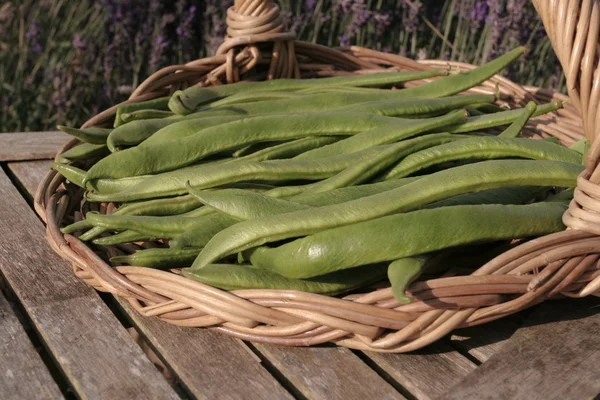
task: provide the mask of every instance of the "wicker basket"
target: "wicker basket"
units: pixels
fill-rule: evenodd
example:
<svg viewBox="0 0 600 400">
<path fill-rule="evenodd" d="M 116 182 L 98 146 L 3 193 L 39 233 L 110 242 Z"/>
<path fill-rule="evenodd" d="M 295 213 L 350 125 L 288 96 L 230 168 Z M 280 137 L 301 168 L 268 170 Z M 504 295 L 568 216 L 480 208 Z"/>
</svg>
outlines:
<svg viewBox="0 0 600 400">
<path fill-rule="evenodd" d="M 563 218 L 568 230 L 529 241 L 502 254 L 469 275 L 444 277 L 413 283 L 408 290 L 417 300 L 404 306 L 395 300 L 389 287 L 378 287 L 369 292 L 338 298 L 299 292 L 276 290 L 243 290 L 227 292 L 184 278 L 176 273 L 137 267 L 110 267 L 96 252 L 106 251 L 111 255 L 130 252 L 152 244 L 127 245 L 105 249 L 92 249 L 72 235 L 63 235 L 58 227 L 79 219 L 87 210 L 112 211 L 114 204 L 89 204 L 82 199 L 82 191 L 67 182 L 55 172 L 50 172 L 38 189 L 35 199 L 36 210 L 46 223 L 49 242 L 56 252 L 71 263 L 75 274 L 95 289 L 126 298 L 141 315 L 157 317 L 172 324 L 191 327 L 207 327 L 244 340 L 291 346 L 306 346 L 329 342 L 356 349 L 386 352 L 407 352 L 426 346 L 457 328 L 480 324 L 514 313 L 551 297 L 580 297 L 600 293 L 600 215 L 600 168 L 596 168 L 600 154 L 600 139 L 593 143 L 586 160 L 586 170 L 579 178 L 574 200 Z M 227 38 L 215 56 L 165 68 L 152 75 L 136 89 L 127 102 L 137 102 L 152 99 L 192 85 L 216 85 L 244 80 L 317 77 L 377 72 L 384 70 L 421 70 L 452 67 L 463 71 L 474 67 L 468 64 L 430 60 L 416 62 L 406 58 L 358 47 L 338 50 L 295 40 L 294 34 L 285 33 L 278 7 L 270 0 L 237 0 L 227 13 Z M 570 101 L 558 112 L 532 120 L 525 131 L 527 136 L 555 136 L 566 146 L 585 136 L 592 141 L 599 132 L 600 70 L 598 63 L 598 42 L 600 7 L 598 1 L 533 0 L 566 75 Z M 481 93 L 494 93 L 498 84 L 504 102 L 521 105 L 530 100 L 546 102 L 552 99 L 569 100 L 566 96 L 547 90 L 521 86 L 497 76 L 471 91 Z M 104 124 L 115 115 L 117 105 L 90 119 L 83 127 Z M 58 154 L 79 143 L 71 140 Z"/>
</svg>

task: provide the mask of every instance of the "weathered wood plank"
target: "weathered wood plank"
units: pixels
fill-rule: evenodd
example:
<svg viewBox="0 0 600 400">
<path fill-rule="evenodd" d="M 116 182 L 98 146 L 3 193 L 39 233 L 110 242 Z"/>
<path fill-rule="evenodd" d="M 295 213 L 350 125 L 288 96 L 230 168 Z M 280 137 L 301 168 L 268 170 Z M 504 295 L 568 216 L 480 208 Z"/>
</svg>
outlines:
<svg viewBox="0 0 600 400">
<path fill-rule="evenodd" d="M 130 398 L 179 398 L 127 333 L 96 293 L 73 275 L 70 267 L 51 250 L 46 241 L 43 226 L 4 173 L 0 174 L 0 269 L 31 319 L 34 326 L 73 388 L 81 397 L 95 399 Z"/>
<path fill-rule="evenodd" d="M 199 398 L 236 398 L 241 392 L 253 398 L 264 398 L 268 393 L 274 398 L 291 398 L 287 391 L 241 346 L 244 346 L 234 339 L 206 330 L 181 328 L 162 322 L 158 319 L 141 317 L 125 300 L 117 299 L 131 321 L 157 351 L 190 393 Z M 46 173 L 49 163 L 45 161 L 29 161 L 9 164 L 10 169 L 32 194 Z"/>
<path fill-rule="evenodd" d="M 8 400 L 27 399 L 55 399 L 63 397 L 59 389 L 45 365 L 29 339 L 23 327 L 8 302 L 0 291 L 0 365 L 2 369 L 0 376 L 0 392 L 3 398 Z"/>
<path fill-rule="evenodd" d="M 287 348 L 273 345 L 255 344 L 254 346 L 285 376 L 289 382 L 305 396 L 311 399 L 402 399 L 405 398 L 389 384 L 348 349 L 331 347 L 293 348 Z"/>
<path fill-rule="evenodd" d="M 237 398 L 292 399 L 290 395 L 237 340 L 209 330 L 177 327 L 161 321 L 156 318 L 146 318 L 141 316 L 123 300 L 117 299 L 129 317 L 187 389 L 195 397 L 208 399 L 219 398 L 233 399 Z"/>
<path fill-rule="evenodd" d="M 2 133 L 0 135 L 0 161 L 13 161 L 28 160 L 53 159 L 57 152 L 71 137 L 63 132 L 57 131 L 49 131 L 47 132 Z"/>
<path fill-rule="evenodd" d="M 470 328 L 462 329 L 456 331 L 451 335 L 452 346 L 466 352 L 479 361 L 483 363 L 500 350 L 523 323 L 523 317 L 520 313 L 499 320 Z"/>
<path fill-rule="evenodd" d="M 33 197 L 39 184 L 43 178 L 50 170 L 51 161 L 47 160 L 39 160 L 35 161 L 28 161 L 12 162 L 7 164 L 8 167 L 27 191 Z"/>
<path fill-rule="evenodd" d="M 501 350 L 446 394 L 445 399 L 465 399 L 469 398 L 486 399 L 539 399 L 594 398 L 600 394 L 600 370 L 597 366 L 600 362 L 600 314 L 598 310 L 600 300 L 593 299 L 554 301 L 542 304 L 534 309 L 525 323 L 512 337 Z"/>
<path fill-rule="evenodd" d="M 475 364 L 444 343 L 436 343 L 422 350 L 405 354 L 397 354 L 365 352 L 376 364 L 417 398 L 422 399 L 432 399 L 437 398 L 448 391 L 453 386 L 478 367 Z"/>
</svg>

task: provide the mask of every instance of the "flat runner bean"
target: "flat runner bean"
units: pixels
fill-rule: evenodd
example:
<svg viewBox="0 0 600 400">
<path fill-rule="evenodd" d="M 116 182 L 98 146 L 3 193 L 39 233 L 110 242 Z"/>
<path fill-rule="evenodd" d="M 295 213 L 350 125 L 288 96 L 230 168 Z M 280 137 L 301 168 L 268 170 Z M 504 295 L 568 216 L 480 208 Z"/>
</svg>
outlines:
<svg viewBox="0 0 600 400">
<path fill-rule="evenodd" d="M 383 217 L 368 221 L 326 230 L 274 248 L 260 247 L 249 251 L 247 256 L 255 266 L 271 270 L 291 279 L 308 278 L 357 266 L 418 255 L 468 243 L 537 236 L 559 231 L 563 229 L 562 216 L 567 207 L 567 203 L 537 203 L 528 205 L 472 205 L 447 207 L 416 211 Z M 193 269 L 201 268 L 194 262 Z"/>
<path fill-rule="evenodd" d="M 183 269 L 182 276 L 216 287 L 226 290 L 253 289 L 295 290 L 326 295 L 335 295 L 350 291 L 366 285 L 380 281 L 385 277 L 387 268 L 385 264 L 373 265 L 350 269 L 339 273 L 338 272 L 304 280 L 286 278 L 272 271 L 254 268 L 252 266 L 231 264 L 212 264 L 200 269 Z"/>
<path fill-rule="evenodd" d="M 220 232 L 208 243 L 194 263 L 195 268 L 207 265 L 225 256 L 270 242 L 307 235 L 338 226 L 352 224 L 400 212 L 406 212 L 430 203 L 465 193 L 510 186 L 547 186 L 572 187 L 576 185 L 577 176 L 584 168 L 580 165 L 554 161 L 508 160 L 491 160 L 460 166 L 432 174 L 396 189 L 344 203 L 274 216 L 264 217 L 242 222 Z"/>
</svg>

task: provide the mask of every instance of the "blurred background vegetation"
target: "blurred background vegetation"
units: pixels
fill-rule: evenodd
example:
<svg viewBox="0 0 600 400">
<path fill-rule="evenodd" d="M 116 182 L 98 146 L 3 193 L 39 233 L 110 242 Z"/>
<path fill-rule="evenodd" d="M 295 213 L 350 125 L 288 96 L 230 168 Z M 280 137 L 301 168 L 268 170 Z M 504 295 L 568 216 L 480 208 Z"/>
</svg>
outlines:
<svg viewBox="0 0 600 400">
<path fill-rule="evenodd" d="M 233 1 L 203 0 L 6 0 L 0 6 L 0 132 L 54 129 L 57 124 L 80 125 L 86 118 L 127 97 L 135 86 L 151 73 L 166 65 L 185 62 L 213 53 L 221 42 L 225 31 L 225 11 Z M 479 64 L 518 45 L 528 45 L 530 54 L 506 73 L 510 78 L 520 83 L 562 90 L 563 80 L 559 66 L 539 19 L 529 1 L 516 0 L 279 0 L 288 25 L 301 39 L 331 46 L 359 45 L 420 59 L 429 58 L 455 60 Z"/>
</svg>

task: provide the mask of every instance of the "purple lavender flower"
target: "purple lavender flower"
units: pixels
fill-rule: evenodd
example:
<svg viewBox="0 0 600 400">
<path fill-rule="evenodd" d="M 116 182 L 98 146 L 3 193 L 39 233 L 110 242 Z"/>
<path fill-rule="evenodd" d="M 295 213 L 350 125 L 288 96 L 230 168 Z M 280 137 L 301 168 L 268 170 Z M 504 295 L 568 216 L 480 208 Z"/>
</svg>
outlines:
<svg viewBox="0 0 600 400">
<path fill-rule="evenodd" d="M 25 35 L 25 37 L 29 40 L 31 51 L 36 54 L 42 53 L 42 48 L 40 44 L 40 29 L 38 24 L 32 23 L 29 28 Z"/>
<path fill-rule="evenodd" d="M 469 15 L 471 22 L 471 31 L 474 33 L 480 28 L 481 24 L 486 18 L 488 10 L 487 4 L 482 1 L 477 1 L 471 11 Z"/>
<path fill-rule="evenodd" d="M 343 47 L 348 47 L 350 44 L 350 42 L 347 36 L 345 35 L 341 35 L 339 38 L 340 46 Z"/>
<path fill-rule="evenodd" d="M 378 38 L 383 35 L 386 29 L 390 26 L 392 19 L 392 15 L 387 13 L 378 12 L 373 14 L 372 19 L 376 26 L 376 31 L 375 35 L 377 39 Z"/>
<path fill-rule="evenodd" d="M 406 32 L 410 33 L 414 32 L 418 29 L 419 23 L 418 17 L 419 17 L 422 6 L 422 2 L 418 1 L 411 2 L 410 0 L 403 0 L 404 5 L 408 8 L 408 17 L 404 23 L 404 28 Z"/>
<path fill-rule="evenodd" d="M 316 0 L 305 0 L 304 5 L 304 12 L 310 12 L 314 11 L 316 4 Z"/>
<path fill-rule="evenodd" d="M 349 13 L 353 4 L 352 0 L 336 0 L 336 8 L 340 11 L 345 14 Z"/>
<path fill-rule="evenodd" d="M 156 71 L 163 64 L 164 60 L 164 50 L 168 47 L 169 43 L 163 35 L 159 35 L 155 37 L 152 45 L 152 49 L 150 57 L 149 66 L 150 71 Z"/>
</svg>

